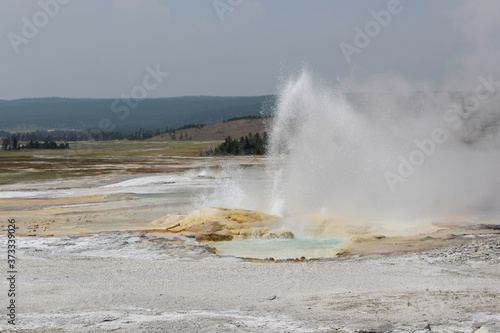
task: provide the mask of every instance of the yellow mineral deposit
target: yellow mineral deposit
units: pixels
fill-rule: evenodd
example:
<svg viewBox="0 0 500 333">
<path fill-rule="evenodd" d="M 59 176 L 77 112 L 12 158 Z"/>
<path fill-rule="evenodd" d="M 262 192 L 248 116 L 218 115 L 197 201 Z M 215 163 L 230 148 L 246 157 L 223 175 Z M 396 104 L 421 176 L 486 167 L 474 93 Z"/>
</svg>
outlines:
<svg viewBox="0 0 500 333">
<path fill-rule="evenodd" d="M 221 241 L 252 238 L 271 239 L 294 238 L 293 234 L 287 230 L 279 229 L 281 223 L 280 219 L 276 216 L 249 210 L 217 208 L 209 207 L 193 211 L 186 215 L 168 215 L 150 223 L 153 225 L 161 227 L 171 232 L 190 233 L 194 234 L 197 240 L 206 241 Z"/>
</svg>

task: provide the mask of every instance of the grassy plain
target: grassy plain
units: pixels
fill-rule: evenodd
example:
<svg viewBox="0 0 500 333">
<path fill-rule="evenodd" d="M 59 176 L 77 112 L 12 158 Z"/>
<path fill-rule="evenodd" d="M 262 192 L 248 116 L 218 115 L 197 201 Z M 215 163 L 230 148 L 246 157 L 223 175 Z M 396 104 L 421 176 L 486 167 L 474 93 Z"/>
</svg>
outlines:
<svg viewBox="0 0 500 333">
<path fill-rule="evenodd" d="M 142 141 L 125 141 L 81 142 L 70 142 L 70 149 L 64 150 L 34 150 L 12 151 L 0 151 L 0 185 L 37 181 L 71 178 L 83 176 L 102 175 L 112 173 L 150 173 L 163 172 L 174 169 L 182 170 L 182 159 L 200 157 L 200 153 L 205 152 L 208 147 L 217 145 L 220 141 L 174 141 L 164 142 Z"/>
</svg>

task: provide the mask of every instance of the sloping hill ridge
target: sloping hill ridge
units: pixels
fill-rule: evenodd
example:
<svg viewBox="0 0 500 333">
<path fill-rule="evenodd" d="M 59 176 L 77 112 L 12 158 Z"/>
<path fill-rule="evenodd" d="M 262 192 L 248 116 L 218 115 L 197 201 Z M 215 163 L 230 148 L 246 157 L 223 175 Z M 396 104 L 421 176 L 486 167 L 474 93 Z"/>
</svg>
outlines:
<svg viewBox="0 0 500 333">
<path fill-rule="evenodd" d="M 0 129 L 9 130 L 54 129 L 86 129 L 97 128 L 102 119 L 108 118 L 116 129 L 133 129 L 142 128 L 151 129 L 171 127 L 177 127 L 191 123 L 215 124 L 230 118 L 251 115 L 259 115 L 265 105 L 273 105 L 275 97 L 270 95 L 267 96 L 233 97 L 220 97 L 200 96 L 148 99 L 135 103 L 135 108 L 115 99 L 84 99 L 62 98 L 37 98 L 8 101 L 0 100 Z"/>
<path fill-rule="evenodd" d="M 193 128 L 181 130 L 176 132 L 175 140 L 179 140 L 182 133 L 183 140 L 189 139 L 195 141 L 223 140 L 227 137 L 230 136 L 237 139 L 246 136 L 251 132 L 253 136 L 258 132 L 261 136 L 266 131 L 271 120 L 269 117 L 265 119 L 245 119 L 225 122 L 206 126 L 202 128 Z M 167 133 L 152 138 L 149 140 L 158 141 L 170 141 L 175 138 Z"/>
</svg>

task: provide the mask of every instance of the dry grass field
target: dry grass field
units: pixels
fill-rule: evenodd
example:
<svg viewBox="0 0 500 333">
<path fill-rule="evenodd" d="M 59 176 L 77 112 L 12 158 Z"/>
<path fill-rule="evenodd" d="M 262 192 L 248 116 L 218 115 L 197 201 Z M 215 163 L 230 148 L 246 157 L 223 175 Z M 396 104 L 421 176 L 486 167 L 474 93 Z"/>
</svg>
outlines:
<svg viewBox="0 0 500 333">
<path fill-rule="evenodd" d="M 0 151 L 0 185 L 65 178 L 70 178 L 83 176 L 104 175 L 112 173 L 119 174 L 138 174 L 167 172 L 183 170 L 182 159 L 189 158 L 197 158 L 211 146 L 217 145 L 220 141 L 171 141 L 167 142 L 149 141 L 125 141 L 83 142 L 71 142 L 69 150 L 36 150 L 14 151 Z"/>
<path fill-rule="evenodd" d="M 209 147 L 215 147 L 228 136 L 238 138 L 245 135 L 258 133 L 262 135 L 267 127 L 268 119 L 244 119 L 206 126 L 200 129 L 194 128 L 178 131 L 177 136 L 188 135 L 192 140 L 173 140 L 167 133 L 144 141 L 105 141 L 69 142 L 70 150 L 35 150 L 13 151 L 0 151 L 0 185 L 12 184 L 22 182 L 38 181 L 116 173 L 134 174 L 157 173 L 184 170 L 183 164 L 171 157 L 190 158 L 197 158 L 204 154 Z"/>
</svg>

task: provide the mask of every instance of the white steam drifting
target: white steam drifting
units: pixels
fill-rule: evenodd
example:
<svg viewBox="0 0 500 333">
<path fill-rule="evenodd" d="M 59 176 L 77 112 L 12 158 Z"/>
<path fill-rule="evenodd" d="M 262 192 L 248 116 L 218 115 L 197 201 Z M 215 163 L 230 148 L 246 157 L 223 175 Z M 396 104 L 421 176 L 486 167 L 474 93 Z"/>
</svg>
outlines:
<svg viewBox="0 0 500 333">
<path fill-rule="evenodd" d="M 497 218 L 500 207 L 498 197 L 500 190 L 498 123 L 500 107 L 495 91 L 481 90 L 487 98 L 480 100 L 477 109 L 466 105 L 475 93 L 425 92 L 421 87 L 411 86 L 399 78 L 388 77 L 362 85 L 351 85 L 332 88 L 317 83 L 308 71 L 304 70 L 297 78 L 290 79 L 280 90 L 270 131 L 269 156 L 267 171 L 269 182 L 250 183 L 234 178 L 226 182 L 214 196 L 218 205 L 236 208 L 254 209 L 283 216 L 285 227 L 300 235 L 306 229 L 311 217 L 321 215 L 347 224 L 377 226 L 399 231 L 425 227 L 436 221 L 473 221 Z"/>
</svg>

